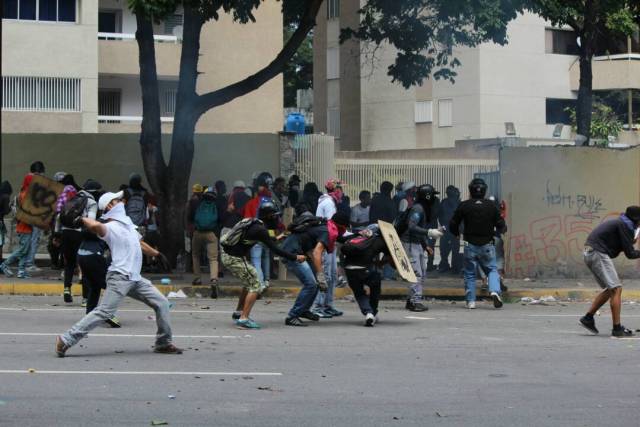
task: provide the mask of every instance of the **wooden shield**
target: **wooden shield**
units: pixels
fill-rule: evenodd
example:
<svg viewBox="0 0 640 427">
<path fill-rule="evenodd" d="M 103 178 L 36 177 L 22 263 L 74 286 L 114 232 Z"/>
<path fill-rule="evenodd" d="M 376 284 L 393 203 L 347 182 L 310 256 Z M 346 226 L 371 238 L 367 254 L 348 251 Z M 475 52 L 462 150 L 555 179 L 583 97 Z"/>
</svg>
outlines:
<svg viewBox="0 0 640 427">
<path fill-rule="evenodd" d="M 16 218 L 21 222 L 46 230 L 50 228 L 54 216 L 57 199 L 64 189 L 64 185 L 43 176 L 38 175 L 34 175 L 31 182 L 26 191 L 26 195 L 20 204 L 17 209 Z"/>
<path fill-rule="evenodd" d="M 393 225 L 387 222 L 379 220 L 378 224 L 383 237 L 391 255 L 397 270 L 401 277 L 408 282 L 413 283 L 417 283 L 417 278 L 414 272 L 409 258 L 406 253 L 399 237 Z"/>
<path fill-rule="evenodd" d="M 289 207 L 284 209 L 282 220 L 285 227 L 287 227 L 292 223 L 294 215 L 294 208 Z"/>
</svg>

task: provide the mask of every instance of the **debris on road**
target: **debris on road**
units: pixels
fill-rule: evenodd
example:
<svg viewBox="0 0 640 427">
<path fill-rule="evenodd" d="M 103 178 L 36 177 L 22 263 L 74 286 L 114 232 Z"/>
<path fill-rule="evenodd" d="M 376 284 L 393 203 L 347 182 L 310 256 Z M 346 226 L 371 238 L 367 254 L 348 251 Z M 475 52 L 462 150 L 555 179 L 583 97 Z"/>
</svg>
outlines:
<svg viewBox="0 0 640 427">
<path fill-rule="evenodd" d="M 167 298 L 174 298 L 174 299 L 178 298 L 182 299 L 187 298 L 187 295 L 181 289 L 176 292 L 174 292 L 172 291 L 167 294 Z"/>
<path fill-rule="evenodd" d="M 170 424 L 166 421 L 162 420 L 152 420 L 151 423 L 152 426 L 159 426 L 164 425 L 168 425 Z"/>
<path fill-rule="evenodd" d="M 33 368 L 29 368 L 28 371 L 30 373 L 34 373 L 37 371 Z"/>
<path fill-rule="evenodd" d="M 171 401 L 172 400 L 176 399 L 176 396 L 174 395 L 169 394 L 168 397 Z"/>
</svg>

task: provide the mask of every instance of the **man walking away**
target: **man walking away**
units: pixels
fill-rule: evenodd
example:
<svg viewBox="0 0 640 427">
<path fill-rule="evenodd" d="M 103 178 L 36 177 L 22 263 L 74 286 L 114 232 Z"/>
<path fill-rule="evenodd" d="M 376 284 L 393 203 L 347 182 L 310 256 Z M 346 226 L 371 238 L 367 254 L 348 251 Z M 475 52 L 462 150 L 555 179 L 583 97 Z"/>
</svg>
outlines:
<svg viewBox="0 0 640 427">
<path fill-rule="evenodd" d="M 55 352 L 60 357 L 64 357 L 68 350 L 93 329 L 103 322 L 113 317 L 121 301 L 127 295 L 148 305 L 154 310 L 156 315 L 157 331 L 154 352 L 168 354 L 181 354 L 182 350 L 173 344 L 169 313 L 169 302 L 151 283 L 140 275 L 142 264 L 142 254 L 158 257 L 164 266 L 168 268 L 168 260 L 159 252 L 149 246 L 141 240 L 142 236 L 136 231 L 136 227 L 126 214 L 123 202 L 123 191 L 116 193 L 107 193 L 100 197 L 97 207 L 105 213 L 101 218 L 105 223 L 82 217 L 76 219 L 77 226 L 83 226 L 106 242 L 111 252 L 112 262 L 108 269 L 106 294 L 99 306 L 88 314 L 62 335 L 56 337 Z"/>
<path fill-rule="evenodd" d="M 425 252 L 427 248 L 427 238 L 438 239 L 444 234 L 438 229 L 429 229 L 426 225 L 430 222 L 431 208 L 435 197 L 438 193 L 432 185 L 426 184 L 417 188 L 412 206 L 401 213 L 396 223 L 396 227 L 417 279 L 417 282 L 411 284 L 405 308 L 411 311 L 418 312 L 427 311 L 428 307 L 423 304 L 423 288 L 426 278 L 426 261 Z"/>
<path fill-rule="evenodd" d="M 28 257 L 25 263 L 26 271 L 29 273 L 39 272 L 42 270 L 36 266 L 35 259 L 37 251 L 42 234 L 42 230 L 37 227 L 32 227 L 32 230 L 30 246 Z M 43 162 L 37 161 L 31 165 L 30 170 L 31 173 L 37 175 L 45 175 L 45 168 Z"/>
<path fill-rule="evenodd" d="M 252 247 L 259 242 L 263 244 L 277 255 L 290 261 L 295 261 L 300 263 L 305 261 L 305 256 L 293 254 L 280 249 L 270 237 L 269 230 L 275 228 L 279 221 L 277 208 L 273 202 L 265 202 L 260 206 L 257 219 L 246 219 L 237 224 L 232 230 L 224 235 L 221 239 L 223 265 L 242 282 L 243 286 L 236 311 L 231 315 L 239 329 L 260 329 L 260 325 L 250 318 L 250 314 L 261 289 L 261 284 L 256 270 L 250 261 L 250 252 Z"/>
<path fill-rule="evenodd" d="M 80 228 L 76 228 L 66 225 L 60 224 L 61 230 L 62 251 L 64 258 L 65 265 L 64 272 L 64 286 L 63 297 L 65 303 L 71 303 L 73 300 L 71 291 L 72 281 L 77 268 L 77 256 L 78 250 L 82 241 L 82 236 L 80 232 Z M 57 201 L 56 212 L 60 214 L 68 202 L 74 198 L 80 189 L 75 182 L 73 175 L 67 173 L 61 182 L 66 186 Z"/>
<path fill-rule="evenodd" d="M 617 258 L 622 251 L 628 259 L 640 259 L 640 252 L 634 248 L 634 241 L 637 231 L 640 226 L 640 206 L 629 206 L 624 213 L 618 218 L 606 221 L 597 226 L 590 234 L 585 242 L 584 257 L 585 263 L 594 276 L 603 291 L 597 295 L 587 313 L 580 320 L 581 325 L 594 334 L 598 334 L 594 318 L 595 313 L 609 300 L 610 304 L 613 324 L 612 336 L 620 338 L 634 336 L 633 332 L 622 325 L 620 320 L 621 308 L 622 283 L 619 278 L 612 259 Z"/>
<path fill-rule="evenodd" d="M 397 206 L 391 196 L 394 187 L 392 183 L 388 181 L 383 181 L 380 186 L 380 192 L 374 195 L 371 203 L 370 216 L 370 224 L 376 224 L 380 220 L 390 223 L 393 223 L 397 216 Z M 388 264 L 383 265 L 383 280 L 395 280 L 395 274 L 393 268 Z"/>
<path fill-rule="evenodd" d="M 456 237 L 460 235 L 460 228 L 463 227 L 464 243 L 464 279 L 466 291 L 466 308 L 475 309 L 476 291 L 476 270 L 479 266 L 484 271 L 488 278 L 490 294 L 495 308 L 501 308 L 503 304 L 500 294 L 500 281 L 496 263 L 496 252 L 493 240 L 496 232 L 502 233 L 506 226 L 498 208 L 493 201 L 485 199 L 487 186 L 483 179 L 475 178 L 469 185 L 470 199 L 462 202 L 455 211 L 450 223 L 450 231 Z"/>
<path fill-rule="evenodd" d="M 124 194 L 126 215 L 130 217 L 134 225 L 138 226 L 138 231 L 143 237 L 146 231 L 145 228 L 148 217 L 147 207 L 148 205 L 149 192 L 142 185 L 142 178 L 140 174 L 136 173 L 132 173 L 129 178 L 129 185 Z"/>
<path fill-rule="evenodd" d="M 209 263 L 210 273 L 211 298 L 218 298 L 218 264 L 217 260 L 218 256 L 218 240 L 215 233 L 218 231 L 218 215 L 216 205 L 216 194 L 212 187 L 208 187 L 205 191 L 198 203 L 194 204 L 189 216 L 190 221 L 194 224 L 194 232 L 191 246 L 194 277 L 192 284 L 199 285 L 202 283 L 201 274 L 201 263 L 202 251 L 206 249 L 206 255 Z"/>
<path fill-rule="evenodd" d="M 360 231 L 364 229 L 369 225 L 370 221 L 371 195 L 369 191 L 364 190 L 359 193 L 360 204 L 359 204 L 352 208 L 351 213 L 351 226 L 354 233 Z"/>
<path fill-rule="evenodd" d="M 433 229 L 439 229 L 438 221 L 441 201 L 438 196 L 435 196 L 431 208 L 430 220 L 426 227 Z M 436 240 L 437 239 L 429 238 L 427 240 L 428 253 L 427 260 L 427 271 L 431 272 L 435 270 L 434 264 L 434 260 Z"/>
<path fill-rule="evenodd" d="M 460 242 L 458 238 L 452 234 L 449 230 L 445 230 L 444 236 L 440 240 L 440 254 L 439 273 L 445 273 L 449 271 L 455 274 L 459 273 L 461 269 Z M 461 202 L 460 197 L 460 189 L 450 184 L 446 189 L 446 196 L 441 203 L 439 213 L 439 221 L 441 225 L 445 226 L 449 225 L 455 211 Z M 451 254 L 451 263 L 449 263 L 449 254 Z"/>
</svg>

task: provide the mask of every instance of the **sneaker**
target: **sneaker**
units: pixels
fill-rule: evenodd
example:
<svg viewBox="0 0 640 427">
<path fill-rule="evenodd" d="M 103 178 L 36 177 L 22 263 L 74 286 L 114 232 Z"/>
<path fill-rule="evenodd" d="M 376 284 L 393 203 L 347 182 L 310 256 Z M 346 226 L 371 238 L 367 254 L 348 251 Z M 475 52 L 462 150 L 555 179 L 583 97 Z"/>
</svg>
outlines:
<svg viewBox="0 0 640 427">
<path fill-rule="evenodd" d="M 376 321 L 376 317 L 371 313 L 367 313 L 365 317 L 365 326 L 369 327 L 373 327 Z"/>
<path fill-rule="evenodd" d="M 192 284 L 193 286 L 197 286 L 202 284 L 201 279 L 200 277 L 197 277 L 192 280 Z"/>
<path fill-rule="evenodd" d="M 55 350 L 57 356 L 61 358 L 64 357 L 66 352 L 70 347 L 65 344 L 60 335 L 56 337 Z"/>
<path fill-rule="evenodd" d="M 26 271 L 30 273 L 34 273 L 41 272 L 42 270 L 42 269 L 34 265 L 32 265 L 28 267 L 27 266 Z"/>
<path fill-rule="evenodd" d="M 493 300 L 493 304 L 495 308 L 500 308 L 503 306 L 503 302 L 499 294 L 495 292 L 493 292 L 492 291 L 491 296 Z"/>
<path fill-rule="evenodd" d="M 86 307 L 87 305 L 87 299 L 85 298 L 83 298 L 81 303 L 81 307 Z"/>
<path fill-rule="evenodd" d="M 217 299 L 219 291 L 217 283 L 211 285 L 211 293 L 210 297 L 213 299 Z"/>
<path fill-rule="evenodd" d="M 120 320 L 116 317 L 115 316 L 111 318 L 104 321 L 112 328 L 121 328 L 122 324 L 121 326 Z"/>
<path fill-rule="evenodd" d="M 4 264 L 0 264 L 0 272 L 1 270 L 3 274 L 8 277 L 13 277 L 14 274 L 9 267 Z"/>
<path fill-rule="evenodd" d="M 16 276 L 17 278 L 22 279 L 30 278 L 31 276 L 27 271 L 23 270 L 19 270 L 17 275 Z"/>
<path fill-rule="evenodd" d="M 579 319 L 581 325 L 586 329 L 595 334 L 598 334 L 599 332 L 595 325 L 595 320 L 593 317 L 589 318 L 586 317 L 588 316 L 584 316 Z"/>
<path fill-rule="evenodd" d="M 240 329 L 251 329 L 256 330 L 261 328 L 261 326 L 256 322 L 249 318 L 250 319 L 240 319 L 235 322 L 236 326 Z"/>
<path fill-rule="evenodd" d="M 239 311 L 234 311 L 232 315 L 232 319 L 235 320 L 239 320 L 241 316 L 241 312 Z"/>
<path fill-rule="evenodd" d="M 476 305 L 475 301 L 467 301 L 466 304 L 466 308 L 469 309 L 476 309 Z"/>
<path fill-rule="evenodd" d="M 345 288 L 348 284 L 348 282 L 345 277 L 341 276 L 339 276 L 336 284 L 336 288 Z"/>
<path fill-rule="evenodd" d="M 310 320 L 315 321 L 319 321 L 320 317 L 319 315 L 315 313 L 310 311 L 305 311 L 307 312 L 302 313 L 299 317 Z"/>
<path fill-rule="evenodd" d="M 285 320 L 285 325 L 292 326 L 307 327 L 308 325 L 303 322 L 299 317 L 287 317 Z"/>
<path fill-rule="evenodd" d="M 183 350 L 179 348 L 172 344 L 168 344 L 168 345 L 157 347 L 157 345 L 154 349 L 154 353 L 167 354 L 182 354 Z"/>
<path fill-rule="evenodd" d="M 428 311 L 428 307 L 424 305 L 420 302 L 410 302 L 406 305 L 408 306 L 408 310 L 414 312 L 421 312 Z"/>
<path fill-rule="evenodd" d="M 329 319 L 333 317 L 334 316 L 329 313 L 325 311 L 327 310 L 320 308 L 315 309 L 311 310 L 312 313 L 316 315 L 320 318 L 325 319 Z"/>
<path fill-rule="evenodd" d="M 333 317 L 339 317 L 343 315 L 343 312 L 333 307 L 327 307 L 329 308 L 325 308 L 324 312 L 331 315 Z"/>
<path fill-rule="evenodd" d="M 622 338 L 625 337 L 630 337 L 634 336 L 634 333 L 630 330 L 621 325 L 620 328 L 616 329 L 612 329 L 612 337 Z"/>
<path fill-rule="evenodd" d="M 270 285 L 268 281 L 265 281 L 265 282 L 261 284 L 259 290 L 258 289 L 258 294 L 261 295 L 268 289 Z"/>
<path fill-rule="evenodd" d="M 65 303 L 72 303 L 73 301 L 71 290 L 70 288 L 65 287 L 64 290 L 63 294 L 63 298 Z"/>
</svg>

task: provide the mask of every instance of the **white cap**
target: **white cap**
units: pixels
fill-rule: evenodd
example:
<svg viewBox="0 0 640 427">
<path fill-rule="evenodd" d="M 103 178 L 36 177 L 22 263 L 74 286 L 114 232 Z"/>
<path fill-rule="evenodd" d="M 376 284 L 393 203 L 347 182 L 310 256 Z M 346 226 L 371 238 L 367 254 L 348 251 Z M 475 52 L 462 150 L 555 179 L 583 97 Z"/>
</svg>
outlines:
<svg viewBox="0 0 640 427">
<path fill-rule="evenodd" d="M 238 180 L 233 183 L 233 187 L 236 188 L 246 188 L 244 181 Z"/>
<path fill-rule="evenodd" d="M 103 211 L 110 202 L 115 199 L 121 199 L 125 196 L 123 191 L 120 191 L 116 193 L 108 192 L 104 194 L 99 198 L 98 205 L 98 209 L 102 211 Z"/>
<path fill-rule="evenodd" d="M 415 187 L 416 187 L 416 185 L 414 181 L 408 181 L 404 183 L 402 189 L 403 191 L 407 191 Z"/>
</svg>

